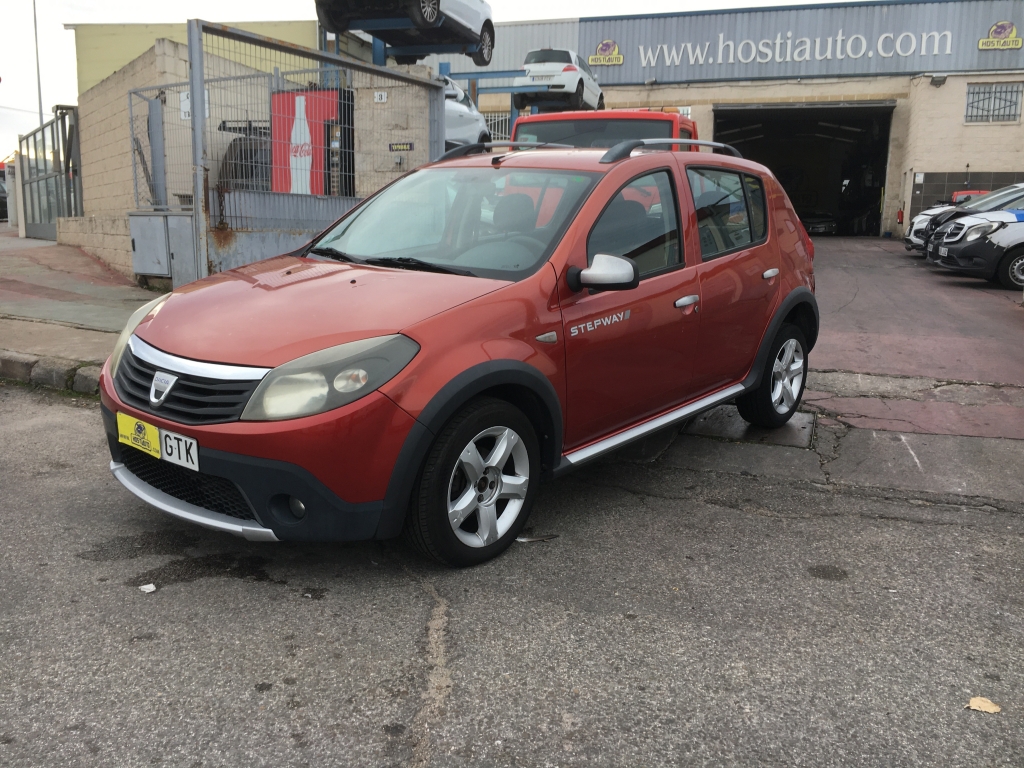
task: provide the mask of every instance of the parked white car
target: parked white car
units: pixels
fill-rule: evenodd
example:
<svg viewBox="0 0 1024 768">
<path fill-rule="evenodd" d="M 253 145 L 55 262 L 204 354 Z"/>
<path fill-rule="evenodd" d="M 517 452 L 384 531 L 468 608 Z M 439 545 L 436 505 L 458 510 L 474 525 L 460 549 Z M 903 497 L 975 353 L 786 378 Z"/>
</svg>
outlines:
<svg viewBox="0 0 1024 768">
<path fill-rule="evenodd" d="M 407 2 L 392 0 L 316 0 L 316 10 L 321 26 L 329 32 L 339 33 L 351 29 L 364 29 L 359 21 L 389 19 L 410 19 L 413 27 L 394 29 L 365 26 L 367 31 L 391 46 L 463 45 L 462 52 L 471 57 L 476 66 L 486 66 L 490 64 L 494 46 L 494 29 L 490 5 L 484 0 L 411 0 Z M 400 55 L 395 58 L 401 64 L 411 64 L 428 54 L 422 53 L 413 55 Z"/>
<path fill-rule="evenodd" d="M 445 77 L 445 137 L 446 151 L 457 145 L 463 145 L 481 142 L 491 141 L 485 118 L 479 111 L 466 91 L 449 78 Z"/>
<path fill-rule="evenodd" d="M 517 110 L 522 110 L 539 102 L 564 101 L 569 109 L 604 109 L 604 97 L 596 78 L 584 59 L 574 51 L 563 49 L 540 49 L 528 52 L 522 68 L 525 74 L 514 79 L 513 86 L 532 86 L 541 89 L 534 93 L 513 93 L 513 103 Z"/>
</svg>

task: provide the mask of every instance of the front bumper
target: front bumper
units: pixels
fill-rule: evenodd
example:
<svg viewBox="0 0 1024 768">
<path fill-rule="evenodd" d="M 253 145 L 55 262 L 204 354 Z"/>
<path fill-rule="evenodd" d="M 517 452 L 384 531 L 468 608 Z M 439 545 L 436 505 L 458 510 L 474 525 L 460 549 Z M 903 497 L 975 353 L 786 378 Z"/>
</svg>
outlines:
<svg viewBox="0 0 1024 768">
<path fill-rule="evenodd" d="M 354 541 L 394 535 L 395 524 L 384 516 L 386 494 L 401 450 L 416 421 L 378 392 L 335 411 L 285 422 L 239 422 L 202 426 L 186 426 L 139 412 L 118 399 L 105 366 L 100 386 L 104 427 L 107 436 L 113 474 L 130 492 L 161 510 L 186 521 L 253 540 Z M 118 441 L 116 413 L 121 412 L 150 424 L 198 440 L 199 472 L 151 457 Z M 297 517 L 290 499 L 301 500 L 305 512 Z"/>
<path fill-rule="evenodd" d="M 1004 252 L 1003 248 L 983 237 L 975 241 L 949 244 L 935 241 L 929 242 L 926 255 L 929 262 L 962 274 L 989 279 L 995 275 L 997 267 Z M 940 248 L 946 248 L 946 255 L 941 255 Z"/>
</svg>

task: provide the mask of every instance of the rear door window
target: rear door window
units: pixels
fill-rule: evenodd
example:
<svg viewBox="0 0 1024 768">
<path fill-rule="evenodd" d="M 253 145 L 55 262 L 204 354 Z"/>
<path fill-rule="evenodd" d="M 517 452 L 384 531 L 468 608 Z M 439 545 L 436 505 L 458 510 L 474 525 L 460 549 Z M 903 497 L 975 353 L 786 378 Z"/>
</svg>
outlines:
<svg viewBox="0 0 1024 768">
<path fill-rule="evenodd" d="M 751 233 L 754 241 L 759 241 L 766 237 L 766 225 L 767 217 L 763 181 L 758 177 L 750 175 L 744 175 L 744 183 L 749 209 L 751 225 Z"/>
<path fill-rule="evenodd" d="M 707 260 L 749 245 L 753 242 L 750 216 L 747 208 L 742 178 L 738 172 L 707 168 L 687 168 L 687 175 L 694 201 L 698 225 L 702 258 Z"/>
</svg>

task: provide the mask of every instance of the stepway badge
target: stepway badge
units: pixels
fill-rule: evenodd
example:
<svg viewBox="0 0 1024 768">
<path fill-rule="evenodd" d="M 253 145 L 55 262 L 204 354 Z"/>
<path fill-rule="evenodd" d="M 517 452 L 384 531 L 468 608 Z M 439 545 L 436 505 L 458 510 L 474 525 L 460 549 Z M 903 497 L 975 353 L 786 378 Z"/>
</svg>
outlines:
<svg viewBox="0 0 1024 768">
<path fill-rule="evenodd" d="M 1018 36 L 1015 25 L 1009 21 L 999 21 L 990 28 L 988 37 L 978 40 L 978 50 L 1012 50 L 1021 49 L 1024 44 L 1024 40 Z"/>
</svg>

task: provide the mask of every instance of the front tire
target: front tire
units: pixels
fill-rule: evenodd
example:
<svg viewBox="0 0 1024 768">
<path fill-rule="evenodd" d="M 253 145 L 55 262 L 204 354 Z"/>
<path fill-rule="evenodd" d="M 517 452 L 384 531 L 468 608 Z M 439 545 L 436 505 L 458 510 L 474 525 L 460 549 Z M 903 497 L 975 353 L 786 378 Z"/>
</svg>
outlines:
<svg viewBox="0 0 1024 768">
<path fill-rule="evenodd" d="M 488 21 L 482 28 L 480 33 L 477 51 L 472 54 L 472 60 L 476 66 L 488 66 L 491 62 L 494 46 L 494 29 Z"/>
<path fill-rule="evenodd" d="M 533 426 L 523 413 L 503 400 L 481 398 L 468 404 L 447 424 L 435 442 L 423 467 L 406 525 L 406 537 L 423 553 L 445 564 L 462 567 L 479 564 L 502 553 L 522 531 L 531 510 L 539 481 L 540 459 L 539 446 Z"/>
<path fill-rule="evenodd" d="M 596 109 L 600 111 L 601 110 L 605 110 L 605 102 L 603 94 L 599 98 Z"/>
<path fill-rule="evenodd" d="M 807 342 L 801 330 L 793 324 L 783 324 L 769 350 L 768 358 L 759 384 L 757 388 L 739 397 L 736 402 L 740 416 L 752 425 L 772 429 L 780 427 L 787 423 L 799 407 L 806 381 L 807 367 Z"/>
<path fill-rule="evenodd" d="M 1004 256 L 996 270 L 996 276 L 1000 284 L 1004 287 L 1008 289 L 1020 290 L 1024 289 L 1024 250 L 1017 250 Z"/>
</svg>

